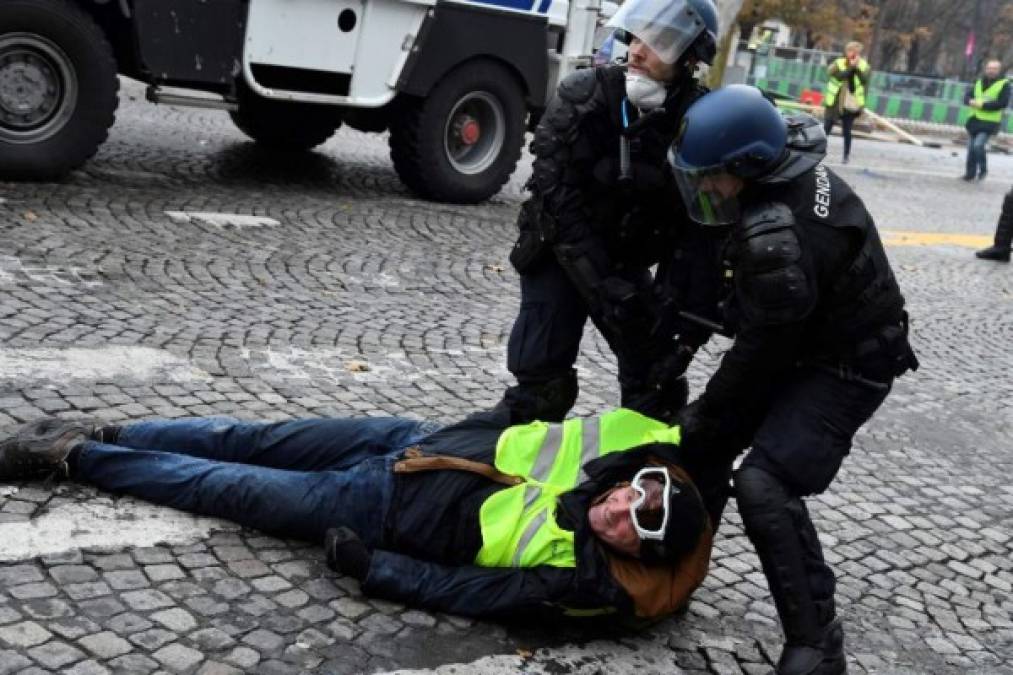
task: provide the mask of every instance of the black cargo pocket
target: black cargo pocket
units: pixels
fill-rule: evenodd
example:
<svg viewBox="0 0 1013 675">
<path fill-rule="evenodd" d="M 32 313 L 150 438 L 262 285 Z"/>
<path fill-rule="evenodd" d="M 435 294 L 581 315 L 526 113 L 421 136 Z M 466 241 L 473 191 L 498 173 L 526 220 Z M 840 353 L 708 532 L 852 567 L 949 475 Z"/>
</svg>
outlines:
<svg viewBox="0 0 1013 675">
<path fill-rule="evenodd" d="M 522 231 L 509 256 L 510 262 L 518 273 L 524 274 L 531 270 L 543 260 L 549 248 L 538 233 L 530 230 Z"/>
</svg>

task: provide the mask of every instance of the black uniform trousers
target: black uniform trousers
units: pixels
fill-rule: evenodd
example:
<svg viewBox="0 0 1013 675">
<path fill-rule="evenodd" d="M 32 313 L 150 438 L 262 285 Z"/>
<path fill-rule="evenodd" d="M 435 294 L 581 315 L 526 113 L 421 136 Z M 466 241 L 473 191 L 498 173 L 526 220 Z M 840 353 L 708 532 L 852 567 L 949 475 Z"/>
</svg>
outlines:
<svg viewBox="0 0 1013 675">
<path fill-rule="evenodd" d="M 548 381 L 572 376 L 589 310 L 588 306 L 556 258 L 550 255 L 521 275 L 521 305 L 508 341 L 507 367 L 521 386 L 537 386 Z M 624 406 L 642 388 L 651 365 L 650 360 L 642 353 L 633 353 L 615 342 L 606 330 L 601 330 L 617 358 L 622 399 Z M 638 270 L 623 276 L 633 282 L 643 284 L 649 277 L 650 271 Z"/>
<path fill-rule="evenodd" d="M 814 367 L 797 367 L 755 392 L 750 401 L 737 410 L 721 411 L 722 427 L 727 434 L 723 439 L 729 452 L 723 456 L 731 458 L 739 451 L 751 447 L 736 475 L 739 509 L 743 516 L 751 509 L 777 508 L 785 510 L 798 537 L 799 551 L 803 558 L 810 600 L 832 606 L 835 584 L 833 572 L 824 561 L 820 544 L 802 497 L 822 493 L 831 483 L 851 449 L 854 436 L 860 427 L 867 422 L 884 401 L 893 382 L 883 383 L 881 387 L 845 379 L 836 374 Z M 739 479 L 751 470 L 759 470 L 773 479 L 770 484 L 778 486 L 783 495 L 783 504 L 754 504 L 753 494 L 739 486 Z"/>
</svg>

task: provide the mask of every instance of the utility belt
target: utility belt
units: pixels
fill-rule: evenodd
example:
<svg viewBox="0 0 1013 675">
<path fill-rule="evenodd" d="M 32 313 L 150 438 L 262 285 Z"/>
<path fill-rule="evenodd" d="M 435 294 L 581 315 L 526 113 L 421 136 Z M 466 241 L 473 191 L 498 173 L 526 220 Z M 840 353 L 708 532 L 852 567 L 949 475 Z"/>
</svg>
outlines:
<svg viewBox="0 0 1013 675">
<path fill-rule="evenodd" d="M 902 311 L 901 316 L 897 321 L 885 325 L 871 336 L 860 341 L 850 349 L 834 356 L 818 357 L 801 362 L 800 365 L 808 366 L 834 375 L 845 381 L 850 381 L 881 390 L 889 389 L 894 378 L 898 377 L 909 371 L 917 370 L 920 364 L 908 340 L 909 328 L 909 319 L 906 311 Z"/>
</svg>

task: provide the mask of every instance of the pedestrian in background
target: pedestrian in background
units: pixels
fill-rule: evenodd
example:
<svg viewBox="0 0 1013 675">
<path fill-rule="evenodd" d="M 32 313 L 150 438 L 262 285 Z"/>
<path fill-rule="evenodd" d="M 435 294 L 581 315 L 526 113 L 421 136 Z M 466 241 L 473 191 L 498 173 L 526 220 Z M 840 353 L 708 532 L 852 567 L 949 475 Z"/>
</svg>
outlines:
<svg viewBox="0 0 1013 675">
<path fill-rule="evenodd" d="M 983 180 L 987 174 L 986 153 L 986 145 L 989 137 L 996 134 L 1000 129 L 1003 112 L 1010 102 L 1010 88 L 1008 79 L 1000 77 L 1001 63 L 997 60 L 993 59 L 986 62 L 983 75 L 965 95 L 964 103 L 973 109 L 965 125 L 968 133 L 968 147 L 965 172 L 962 179 L 969 182 L 976 179 Z"/>
<path fill-rule="evenodd" d="M 861 43 L 852 41 L 845 46 L 844 55 L 834 60 L 828 68 L 829 79 L 824 91 L 824 132 L 829 136 L 836 121 L 840 119 L 844 144 L 842 162 L 848 164 L 852 138 L 852 128 L 854 120 L 860 115 L 865 106 L 865 98 L 871 72 L 870 64 L 861 56 L 863 48 Z"/>
<path fill-rule="evenodd" d="M 1009 263 L 1011 258 L 1011 245 L 1013 245 L 1013 187 L 1005 196 L 1000 216 L 997 225 L 993 245 L 985 249 L 976 252 L 976 257 L 987 260 Z"/>
</svg>

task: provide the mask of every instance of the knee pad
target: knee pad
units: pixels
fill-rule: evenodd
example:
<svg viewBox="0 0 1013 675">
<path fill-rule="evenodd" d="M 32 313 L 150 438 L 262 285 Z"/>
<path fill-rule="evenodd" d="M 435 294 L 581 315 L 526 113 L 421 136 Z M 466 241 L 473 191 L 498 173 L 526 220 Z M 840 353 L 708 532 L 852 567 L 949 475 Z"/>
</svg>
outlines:
<svg viewBox="0 0 1013 675">
<path fill-rule="evenodd" d="M 786 504 L 791 498 L 784 485 L 780 480 L 764 469 L 745 463 L 741 468 L 734 472 L 733 478 L 736 496 L 741 512 L 752 511 L 766 511 L 784 508 Z"/>
</svg>

